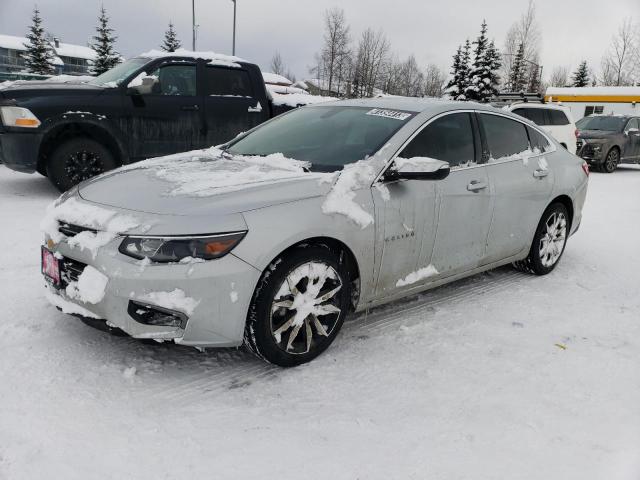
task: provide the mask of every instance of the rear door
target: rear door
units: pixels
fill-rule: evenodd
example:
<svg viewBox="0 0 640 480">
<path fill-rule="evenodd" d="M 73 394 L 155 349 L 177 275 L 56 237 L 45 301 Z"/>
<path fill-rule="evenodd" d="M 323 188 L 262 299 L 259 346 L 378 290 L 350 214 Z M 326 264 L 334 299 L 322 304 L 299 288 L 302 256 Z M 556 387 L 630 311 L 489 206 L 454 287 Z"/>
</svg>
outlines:
<svg viewBox="0 0 640 480">
<path fill-rule="evenodd" d="M 247 131 L 263 122 L 269 118 L 269 106 L 259 100 L 260 85 L 255 85 L 250 71 L 244 67 L 226 67 L 205 64 L 204 71 L 204 115 L 206 138 L 207 145 L 217 145 L 229 141 L 240 133 Z"/>
<path fill-rule="evenodd" d="M 130 138 L 130 154 L 133 159 L 139 159 L 181 152 L 199 148 L 203 145 L 201 110 L 202 106 L 201 97 L 198 93 L 197 72 L 197 62 L 169 60 L 152 69 L 148 74 L 157 78 L 155 85 L 147 94 L 129 93 L 125 101 L 128 112 L 128 123 Z"/>
<path fill-rule="evenodd" d="M 479 112 L 478 117 L 482 127 L 484 148 L 488 150 L 490 158 L 487 168 L 495 199 L 492 222 L 487 242 L 487 262 L 490 263 L 508 258 L 530 247 L 532 237 L 539 220 L 548 203 L 553 185 L 553 172 L 549 167 L 545 155 L 552 150 L 552 146 L 542 133 L 514 119 L 494 113 Z"/>
</svg>

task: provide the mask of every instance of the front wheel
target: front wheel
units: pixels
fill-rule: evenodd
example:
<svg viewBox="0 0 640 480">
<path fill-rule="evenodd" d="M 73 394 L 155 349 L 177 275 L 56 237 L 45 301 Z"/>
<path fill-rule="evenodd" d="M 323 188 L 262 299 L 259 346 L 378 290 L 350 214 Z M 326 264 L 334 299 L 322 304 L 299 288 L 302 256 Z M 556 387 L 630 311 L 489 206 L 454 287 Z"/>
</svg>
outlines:
<svg viewBox="0 0 640 480">
<path fill-rule="evenodd" d="M 614 146 L 608 153 L 602 166 L 602 170 L 606 173 L 613 173 L 617 168 L 620 158 L 620 153 L 618 149 Z"/>
<path fill-rule="evenodd" d="M 56 148 L 50 157 L 47 164 L 47 175 L 52 183 L 62 192 L 85 180 L 117 167 L 118 163 L 110 151 L 104 145 L 90 138 L 75 138 L 66 141 Z"/>
<path fill-rule="evenodd" d="M 297 247 L 276 259 L 267 269 L 258 284 L 249 310 L 245 332 L 245 344 L 252 352 L 271 363 L 284 367 L 291 367 L 311 361 L 329 347 L 339 332 L 350 307 L 351 291 L 348 269 L 329 248 L 321 245 L 309 245 Z"/>
<path fill-rule="evenodd" d="M 569 216 L 566 207 L 562 204 L 558 203 L 554 203 L 544 213 L 537 228 L 529 254 L 526 259 L 513 263 L 514 267 L 518 270 L 539 275 L 545 275 L 551 272 L 558 264 L 565 248 L 569 232 Z"/>
</svg>

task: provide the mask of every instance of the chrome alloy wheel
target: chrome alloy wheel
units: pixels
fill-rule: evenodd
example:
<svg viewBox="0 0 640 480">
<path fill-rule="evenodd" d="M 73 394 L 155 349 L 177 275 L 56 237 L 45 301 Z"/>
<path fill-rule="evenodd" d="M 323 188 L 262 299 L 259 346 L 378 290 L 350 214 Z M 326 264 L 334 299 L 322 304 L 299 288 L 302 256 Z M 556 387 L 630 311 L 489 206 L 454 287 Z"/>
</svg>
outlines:
<svg viewBox="0 0 640 480">
<path fill-rule="evenodd" d="M 567 221 L 565 215 L 560 212 L 554 212 L 546 222 L 546 232 L 540 240 L 539 251 L 540 259 L 543 266 L 547 268 L 552 267 L 559 259 L 563 251 L 567 236 Z"/>
<path fill-rule="evenodd" d="M 340 300 L 338 293 L 343 286 L 339 275 L 333 267 L 322 262 L 316 261 L 311 261 L 298 266 L 288 274 L 278 290 L 271 305 L 271 332 L 279 348 L 291 354 L 303 354 L 310 351 L 318 337 L 328 337 L 336 326 L 341 315 Z"/>
</svg>

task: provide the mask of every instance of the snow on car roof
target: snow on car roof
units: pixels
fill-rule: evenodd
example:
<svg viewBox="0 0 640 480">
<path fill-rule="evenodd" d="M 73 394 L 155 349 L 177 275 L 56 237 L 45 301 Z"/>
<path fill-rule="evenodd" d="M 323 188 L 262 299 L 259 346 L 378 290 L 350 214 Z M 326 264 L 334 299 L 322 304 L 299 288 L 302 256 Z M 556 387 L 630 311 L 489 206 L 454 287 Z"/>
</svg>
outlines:
<svg viewBox="0 0 640 480">
<path fill-rule="evenodd" d="M 239 68 L 241 66 L 238 62 L 247 62 L 243 59 L 235 56 L 220 54 L 210 51 L 190 51 L 182 48 L 172 52 L 167 52 L 160 50 L 152 50 L 138 55 L 138 57 L 149 58 L 178 57 L 187 57 L 208 60 L 210 64 L 224 66 Z"/>
</svg>

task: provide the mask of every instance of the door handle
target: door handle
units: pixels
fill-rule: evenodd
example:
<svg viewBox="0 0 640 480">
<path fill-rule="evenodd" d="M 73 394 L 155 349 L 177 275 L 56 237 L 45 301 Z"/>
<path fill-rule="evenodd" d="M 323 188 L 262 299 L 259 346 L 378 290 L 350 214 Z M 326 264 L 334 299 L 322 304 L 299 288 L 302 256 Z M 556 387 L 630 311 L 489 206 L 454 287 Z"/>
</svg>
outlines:
<svg viewBox="0 0 640 480">
<path fill-rule="evenodd" d="M 533 176 L 536 178 L 543 178 L 549 175 L 549 171 L 545 169 L 537 169 L 533 172 Z"/>
<path fill-rule="evenodd" d="M 477 192 L 484 189 L 488 186 L 486 182 L 482 181 L 473 180 L 467 185 L 467 189 L 468 191 Z"/>
<path fill-rule="evenodd" d="M 258 101 L 255 107 L 249 107 L 248 110 L 249 113 L 258 113 L 262 112 L 262 107 L 260 102 Z"/>
<path fill-rule="evenodd" d="M 197 111 L 199 110 L 199 106 L 197 105 L 189 105 L 187 106 L 183 106 L 182 105 L 181 110 L 186 111 Z"/>
</svg>

